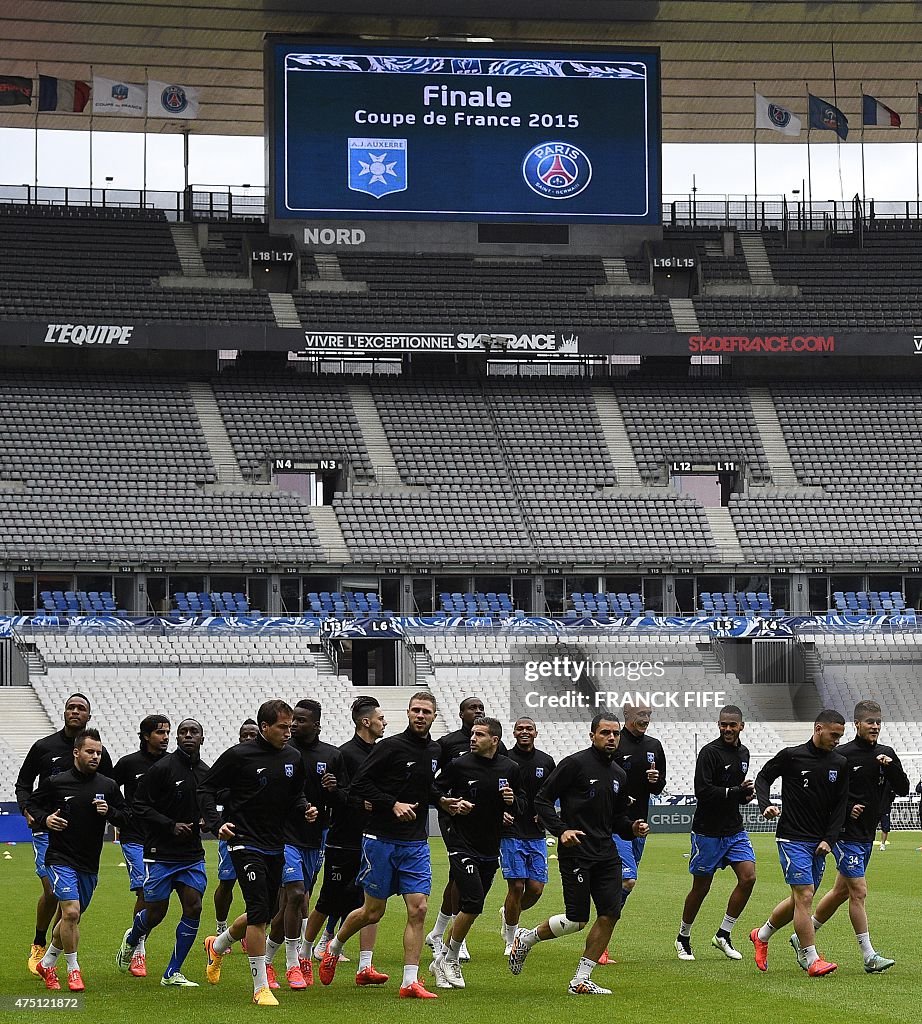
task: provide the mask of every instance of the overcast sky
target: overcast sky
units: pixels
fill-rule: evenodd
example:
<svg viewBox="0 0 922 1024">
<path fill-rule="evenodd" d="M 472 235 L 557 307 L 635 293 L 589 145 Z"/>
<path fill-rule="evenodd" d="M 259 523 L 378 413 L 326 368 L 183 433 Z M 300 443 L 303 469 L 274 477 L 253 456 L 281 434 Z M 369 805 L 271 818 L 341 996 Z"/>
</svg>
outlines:
<svg viewBox="0 0 922 1024">
<path fill-rule="evenodd" d="M 753 147 L 749 145 L 671 145 L 663 146 L 663 192 L 666 197 L 688 195 L 694 181 L 699 195 L 753 195 Z M 199 186 L 262 186 L 265 180 L 263 138 L 193 135 L 190 140 L 190 183 Z M 866 144 L 865 149 L 866 195 L 881 200 L 916 200 L 916 147 L 912 144 Z M 811 157 L 814 200 L 847 199 L 862 191 L 861 148 L 857 130 L 848 144 L 813 143 Z M 93 186 L 138 189 L 144 184 L 143 138 L 140 133 L 93 132 Z M 86 187 L 89 183 L 89 132 L 39 131 L 38 180 L 40 185 Z M 759 194 L 766 197 L 793 193 L 807 176 L 807 145 L 792 139 L 758 146 Z M 183 186 L 182 138 L 178 135 L 148 135 L 147 188 L 177 191 Z M 34 177 L 35 134 L 31 130 L 0 128 L 0 185 L 32 184 Z"/>
</svg>

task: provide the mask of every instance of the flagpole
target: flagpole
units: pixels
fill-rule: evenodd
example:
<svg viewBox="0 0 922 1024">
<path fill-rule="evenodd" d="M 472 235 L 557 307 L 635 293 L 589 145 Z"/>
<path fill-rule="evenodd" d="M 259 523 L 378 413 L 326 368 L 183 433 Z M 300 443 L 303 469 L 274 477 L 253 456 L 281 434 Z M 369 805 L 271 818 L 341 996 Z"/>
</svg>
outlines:
<svg viewBox="0 0 922 1024">
<path fill-rule="evenodd" d="M 92 97 L 93 103 L 91 107 L 90 122 L 89 147 L 89 186 L 90 190 L 89 205 L 92 206 L 93 196 L 93 136 L 94 124 L 95 102 L 95 95 Z M 91 86 L 95 83 L 94 66 L 90 65 L 90 70 Z"/>
<path fill-rule="evenodd" d="M 757 129 L 756 124 L 757 120 L 756 109 L 756 83 L 753 81 L 754 122 L 753 120 L 753 165 L 754 187 L 754 210 L 756 222 L 756 226 L 758 229 L 758 182 L 757 159 Z"/>
<path fill-rule="evenodd" d="M 922 112 L 920 112 L 919 93 L 919 84 L 917 80 L 915 84 L 916 88 L 916 111 L 917 115 L 916 120 L 915 159 L 916 181 L 916 219 L 919 220 L 920 186 L 919 163 L 919 123 Z"/>
<path fill-rule="evenodd" d="M 38 133 L 38 127 L 39 113 L 41 102 L 41 91 L 39 70 L 37 60 L 35 66 L 36 83 L 38 87 L 38 100 L 36 104 L 34 123 L 34 181 L 35 199 L 37 203 L 38 174 L 38 152 L 39 148 Z"/>
<path fill-rule="evenodd" d="M 865 135 L 864 96 L 863 83 L 860 83 L 860 89 L 862 100 L 862 115 L 861 138 L 861 162 L 862 184 L 862 204 L 866 204 L 866 188 L 865 165 L 865 151 L 864 147 Z"/>
<path fill-rule="evenodd" d="M 811 152 L 812 120 L 810 110 L 810 102 L 809 83 L 805 83 L 807 95 L 808 132 L 807 147 L 808 177 L 808 204 L 810 225 L 812 229 L 812 219 L 813 215 L 812 206 L 812 171 Z"/>
<path fill-rule="evenodd" d="M 145 107 L 143 149 L 143 182 L 141 202 L 142 208 L 146 205 L 147 175 L 147 143 L 149 108 L 149 103 L 146 95 L 145 100 Z M 149 69 L 145 67 L 145 80 L 146 86 L 145 93 L 149 93 Z"/>
</svg>

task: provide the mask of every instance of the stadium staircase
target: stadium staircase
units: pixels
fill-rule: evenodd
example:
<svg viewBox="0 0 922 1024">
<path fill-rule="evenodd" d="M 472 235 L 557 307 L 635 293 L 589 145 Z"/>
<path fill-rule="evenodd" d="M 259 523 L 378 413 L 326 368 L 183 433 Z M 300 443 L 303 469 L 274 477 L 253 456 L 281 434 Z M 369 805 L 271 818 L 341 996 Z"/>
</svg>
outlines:
<svg viewBox="0 0 922 1024">
<path fill-rule="evenodd" d="M 641 479 L 634 453 L 625 425 L 622 413 L 616 397 L 610 389 L 602 387 L 593 387 L 592 392 L 599 420 L 608 451 L 614 466 L 619 485 L 623 487 L 641 487 Z"/>
<path fill-rule="evenodd" d="M 700 331 L 700 327 L 693 301 L 688 298 L 670 298 L 669 303 L 676 331 L 683 333 L 696 333 Z"/>
<path fill-rule="evenodd" d="M 319 281 L 326 281 L 341 282 L 344 280 L 339 259 L 336 253 L 328 253 L 314 252 L 314 258 L 317 268 Z"/>
<path fill-rule="evenodd" d="M 0 688 L 0 717 L 4 724 L 4 744 L 22 758 L 34 741 L 55 731 L 55 727 L 49 718 L 32 686 L 8 686 Z"/>
<path fill-rule="evenodd" d="M 332 506 L 323 505 L 321 506 L 311 506 L 309 510 L 321 546 L 324 552 L 325 560 L 331 564 L 346 564 L 351 562 L 352 558 L 339 524 L 335 510 Z"/>
<path fill-rule="evenodd" d="M 703 509 L 718 549 L 720 562 L 724 564 L 739 564 L 746 561 L 746 557 L 740 545 L 738 537 L 729 508 L 723 507 L 705 507 Z"/>
<path fill-rule="evenodd" d="M 770 470 L 773 485 L 777 487 L 796 487 L 798 482 L 771 394 L 766 387 L 749 387 L 748 391 L 750 404 Z"/>
<path fill-rule="evenodd" d="M 757 232 L 741 232 L 739 234 L 741 245 L 752 284 L 773 286 L 776 284 L 771 265 L 761 234 Z"/>
<path fill-rule="evenodd" d="M 370 389 L 365 385 L 355 385 L 348 386 L 348 392 L 361 433 L 373 467 L 378 487 L 401 487 L 401 478 L 383 425 Z"/>
<path fill-rule="evenodd" d="M 219 483 L 224 484 L 243 484 L 243 478 L 227 431 L 211 386 L 207 383 L 189 381 L 188 390 L 204 434 L 208 449 L 215 466 Z"/>
<path fill-rule="evenodd" d="M 276 324 L 279 328 L 294 329 L 303 329 L 293 298 L 289 293 L 267 293 Z"/>
<path fill-rule="evenodd" d="M 171 223 L 169 227 L 184 276 L 191 277 L 204 278 L 208 275 L 196 237 L 194 227 L 186 223 Z"/>
<path fill-rule="evenodd" d="M 607 284 L 629 287 L 633 284 L 626 261 L 622 256 L 615 258 L 603 258 L 602 262 L 605 275 L 605 279 Z"/>
</svg>

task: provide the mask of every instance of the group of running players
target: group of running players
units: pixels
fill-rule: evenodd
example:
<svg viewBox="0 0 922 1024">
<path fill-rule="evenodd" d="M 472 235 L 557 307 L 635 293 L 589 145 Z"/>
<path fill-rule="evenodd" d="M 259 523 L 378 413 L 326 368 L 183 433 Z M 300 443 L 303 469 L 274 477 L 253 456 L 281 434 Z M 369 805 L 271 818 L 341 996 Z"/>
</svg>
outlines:
<svg viewBox="0 0 922 1024">
<path fill-rule="evenodd" d="M 424 943 L 433 952 L 429 970 L 438 989 L 465 988 L 466 939 L 500 866 L 507 885 L 501 925 L 509 971 L 518 976 L 536 944 L 583 930 L 596 913 L 568 991 L 572 995 L 610 995 L 592 979 L 636 881 L 647 835 L 650 798 L 666 787 L 666 758 L 660 741 L 648 735 L 650 709 L 626 707 L 624 729 L 615 713 L 598 713 L 589 726 L 589 746 L 559 761 L 536 747 L 537 725 L 527 716 L 516 720 L 509 749 L 502 743 L 503 727 L 476 696 L 460 702 L 460 728 L 436 741 L 429 735 L 438 710 L 435 696 L 422 690 L 410 698 L 405 730 L 384 738 L 387 722 L 375 697 L 359 696 L 350 707 L 355 735 L 339 748 L 320 740 L 322 706 L 314 700 L 268 700 L 240 727 L 239 740 L 208 767 L 200 757 L 205 731 L 193 717 L 177 724 L 175 750 L 168 752 L 172 724 L 165 714 L 147 715 L 139 725 L 140 748 L 113 764 L 90 720 L 90 700 L 78 692 L 67 698 L 62 729 L 32 745 L 16 782 L 16 797 L 33 833 L 37 874 L 43 883 L 28 968 L 51 990 L 59 990 L 58 961 L 64 955 L 69 991 L 85 990 L 78 958 L 79 923 L 93 896 L 107 823 L 117 826 L 135 905 L 114 960 L 119 971 L 146 976 L 146 937 L 165 918 L 173 891 L 182 907 L 172 954 L 159 982 L 166 987 L 197 987 L 181 970 L 198 934 L 207 882 L 202 834 L 211 833 L 220 840 L 215 933 L 204 938 L 206 981 L 219 984 L 224 956 L 240 941 L 249 959 L 256 1005 L 277 1006 L 275 956 L 284 947 L 286 984 L 295 992 L 314 985 L 314 957 L 321 984 L 332 984 L 347 940 L 359 935 L 358 985 L 383 985 L 389 978 L 372 965 L 377 927 L 391 895 L 402 895 L 406 909 L 400 998 L 436 999 L 418 975 Z M 691 929 L 717 871 L 730 865 L 737 881 L 711 943 L 726 959 L 741 960 L 731 934 L 756 885 L 755 856 L 743 823 L 742 806 L 756 799 L 764 819 L 776 819 L 780 863 L 791 892 L 750 936 L 758 969 L 767 970 L 770 937 L 793 921 L 790 941 L 800 966 L 813 978 L 837 969 L 817 952 L 815 934 L 846 901 L 867 973 L 881 973 L 894 965 L 871 944 L 865 909 L 866 871 L 886 793 L 907 795 L 910 784 L 894 750 L 880 743 L 881 708 L 869 699 L 854 707 L 855 738 L 840 746 L 846 722 L 837 711 L 821 711 L 807 743 L 782 749 L 751 780 L 742 711 L 733 705 L 720 709 L 717 736 L 698 754 L 689 870 L 693 878 L 674 945 L 678 958 L 693 961 Z M 532 928 L 521 927 L 521 914 L 537 904 L 548 878 L 547 833 L 555 837 L 565 908 Z M 435 806 L 450 871 L 437 918 L 427 934 L 425 924 L 432 881 L 428 811 Z M 838 868 L 835 883 L 814 908 L 814 897 L 830 852 Z M 246 912 L 229 921 L 234 881 L 240 888 Z M 771 789 L 780 779 L 784 806 L 772 804 Z M 323 864 L 319 897 L 308 905 Z"/>
</svg>

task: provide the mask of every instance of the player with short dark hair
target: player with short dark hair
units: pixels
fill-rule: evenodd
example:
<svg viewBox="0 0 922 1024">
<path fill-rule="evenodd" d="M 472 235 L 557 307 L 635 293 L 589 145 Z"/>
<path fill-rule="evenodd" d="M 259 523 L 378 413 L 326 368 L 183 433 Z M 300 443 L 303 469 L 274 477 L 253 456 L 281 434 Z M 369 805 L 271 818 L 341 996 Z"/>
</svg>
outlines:
<svg viewBox="0 0 922 1024">
<path fill-rule="evenodd" d="M 303 814 L 308 821 L 316 819 L 317 809 L 309 806 L 304 795 L 305 775 L 301 754 L 290 745 L 292 709 L 284 700 L 274 699 L 262 703 L 257 714 L 258 736 L 251 742 L 238 744 L 223 752 L 199 785 L 199 800 L 206 829 L 226 839 L 247 909 L 222 934 L 205 938 L 206 978 L 211 985 L 219 983 L 222 959 L 234 941 L 246 938 L 254 989 L 253 1002 L 261 1006 L 279 1005 L 268 984 L 265 955 L 266 929 L 274 914 L 284 863 L 284 827 L 289 813 Z M 225 801 L 221 815 L 217 810 L 219 796 Z"/>
<path fill-rule="evenodd" d="M 546 832 L 537 815 L 533 801 L 538 791 L 557 765 L 551 756 L 535 747 L 535 740 L 538 734 L 536 723 L 530 717 L 521 717 L 514 723 L 513 732 L 515 743 L 506 755 L 519 766 L 524 797 L 522 806 L 517 808 L 513 823 L 504 828 L 500 846 L 500 861 L 502 873 L 507 882 L 508 890 L 501 912 L 501 932 L 503 936 L 506 956 L 510 954 L 515 931 L 519 924 L 522 912 L 534 906 L 542 894 L 548 879 L 548 860 Z"/>
<path fill-rule="evenodd" d="M 152 714 L 145 717 L 139 724 L 140 749 L 120 758 L 114 767 L 112 776 L 122 788 L 127 805 L 133 810 L 136 791 L 141 780 L 150 768 L 166 755 L 169 744 L 171 724 L 167 716 L 160 714 Z M 128 824 L 119 833 L 122 854 L 128 871 L 130 889 L 136 896 L 133 917 L 144 909 L 143 891 L 145 874 L 144 861 L 144 825 L 134 813 Z M 135 949 L 128 971 L 136 977 L 146 977 L 146 952 L 143 936 Z"/>
<path fill-rule="evenodd" d="M 308 916 L 299 953 L 300 959 L 309 963 L 315 952 L 314 942 L 326 919 L 332 932 L 326 942 L 335 935 L 335 925 L 364 903 L 364 893 L 356 881 L 361 865 L 361 851 L 363 827 L 371 807 L 353 794 L 350 785 L 346 802 L 334 807 L 332 823 L 325 844 L 323 884 L 314 908 Z M 360 696 L 351 705 L 351 715 L 355 730 L 353 737 L 338 748 L 344 759 L 348 779 L 353 779 L 361 765 L 384 734 L 387 723 L 378 701 L 374 697 Z M 378 924 L 373 922 L 359 932 L 360 952 L 356 982 L 360 986 L 385 984 L 389 976 L 376 970 L 372 962 Z"/>
<path fill-rule="evenodd" d="M 226 839 L 218 839 L 218 883 L 214 891 L 213 898 L 216 920 L 216 935 L 227 930 L 229 914 L 233 897 L 233 890 L 236 879 L 236 873 L 228 851 Z M 238 742 L 242 743 L 254 741 L 259 731 L 256 721 L 248 717 L 240 726 L 238 734 Z M 223 806 L 223 801 L 219 801 L 219 806 Z"/>
<path fill-rule="evenodd" d="M 544 826 L 558 838 L 558 863 L 563 885 L 565 913 L 550 918 L 534 929 L 517 928 L 508 962 L 511 973 L 520 974 L 529 953 L 536 943 L 575 933 L 585 927 L 591 915 L 591 904 L 595 904 L 597 919 L 588 934 L 575 977 L 569 982 L 569 995 L 608 995 L 612 992 L 592 982 L 591 975 L 607 945 L 621 912 L 622 864 L 612 836 L 644 838 L 649 832 L 648 824 L 629 815 L 628 778 L 615 759 L 621 732 L 619 717 L 609 711 L 595 715 L 590 726 L 590 747 L 562 759 L 535 797 L 535 807 Z M 560 812 L 554 807 L 559 799 Z"/>
<path fill-rule="evenodd" d="M 45 868 L 45 855 L 50 838 L 45 830 L 36 828 L 27 810 L 27 803 L 32 794 L 37 780 L 39 784 L 49 777 L 72 769 L 74 762 L 73 758 L 74 740 L 91 719 L 91 706 L 88 697 L 81 693 L 73 693 L 66 699 L 64 709 L 64 724 L 62 729 L 35 742 L 30 748 L 22 765 L 15 784 L 15 794 L 18 806 L 31 830 L 36 873 L 42 884 L 42 894 L 39 898 L 36 910 L 36 928 L 28 960 L 28 969 L 33 974 L 38 974 L 37 966 L 46 952 L 47 932 L 58 907 Z M 98 770 L 103 775 L 112 776 L 112 761 L 104 747 Z"/>
<path fill-rule="evenodd" d="M 272 961 L 277 950 L 285 945 L 286 978 L 291 989 L 301 990 L 313 984 L 313 969 L 311 959 L 300 960 L 299 955 L 303 921 L 307 916 L 307 904 L 320 870 L 324 853 L 324 834 L 330 823 L 333 808 L 345 804 L 347 777 L 343 757 L 338 748 L 319 739 L 322 711 L 320 703 L 312 699 L 302 699 L 294 706 L 290 744 L 302 755 L 305 771 L 305 795 L 309 804 L 317 808 L 319 813 L 315 820 L 307 822 L 301 814 L 290 814 L 285 825 L 285 861 L 278 909 L 272 921 L 267 939 L 266 960 L 270 988 L 276 984 Z"/>
<path fill-rule="evenodd" d="M 29 814 L 39 832 L 47 829 L 49 838 L 44 867 L 60 910 L 60 918 L 53 929 L 51 941 L 37 968 L 48 990 L 61 990 L 55 965 L 63 951 L 67 962 L 67 983 L 71 992 L 82 992 L 85 988 L 77 956 L 80 921 L 89 905 L 98 881 L 99 862 L 107 821 L 118 827 L 125 826 L 129 813 L 116 781 L 99 773 L 104 748 L 96 729 L 86 729 L 74 736 L 71 768 L 46 777 L 26 802 Z"/>
<path fill-rule="evenodd" d="M 692 824 L 689 870 L 693 877 L 692 887 L 686 898 L 675 946 L 679 960 L 694 960 L 690 938 L 692 925 L 710 889 L 716 872 L 730 865 L 738 882 L 729 897 L 724 919 L 710 943 L 731 960 L 741 960 L 743 955 L 732 945 L 731 932 L 751 896 L 755 883 L 755 854 L 744 826 L 740 808 L 755 798 L 754 782 L 747 777 L 750 761 L 749 749 L 739 741 L 745 725 L 741 708 L 727 704 L 720 711 L 717 723 L 720 735 L 701 749 L 697 758 L 694 783 L 697 804 Z"/>
<path fill-rule="evenodd" d="M 838 753 L 847 759 L 848 808 L 842 830 L 832 849 L 838 870 L 834 885 L 820 900 L 812 916 L 815 931 L 826 923 L 843 903 L 848 902 L 849 916 L 856 935 L 866 973 L 883 973 L 896 962 L 879 954 L 871 943 L 865 902 L 867 894 L 866 870 L 873 850 L 875 833 L 885 789 L 901 796 L 909 795 L 910 782 L 893 747 L 878 742 L 882 723 L 882 711 L 879 703 L 868 699 L 857 703 L 853 712 L 856 734 L 853 740 L 838 747 Z M 807 966 L 800 950 L 800 943 L 795 933 L 790 940 L 802 969 Z"/>
<path fill-rule="evenodd" d="M 145 875 L 143 893 L 145 907 L 135 915 L 133 925 L 124 934 L 122 944 L 116 956 L 116 965 L 121 972 L 128 971 L 138 945 L 166 916 L 172 890 L 177 892 L 181 906 L 181 917 L 177 925 L 173 953 L 160 982 L 163 987 L 199 987 L 181 973 L 181 968 L 196 939 L 202 908 L 202 896 L 207 886 L 204 855 L 200 832 L 201 813 L 197 790 L 209 768 L 199 758 L 204 736 L 201 723 L 188 717 L 177 726 L 177 749 L 150 767 L 139 784 L 134 796 L 134 813 L 143 822 Z"/>
<path fill-rule="evenodd" d="M 776 906 L 767 922 L 750 933 L 758 970 L 767 971 L 768 941 L 774 933 L 792 920 L 810 977 L 824 976 L 837 969 L 837 965 L 822 958 L 817 952 L 811 911 L 815 892 L 821 882 L 825 867 L 825 860 L 838 838 L 846 818 L 848 794 L 848 762 L 836 749 L 844 732 L 844 717 L 833 709 L 823 709 L 815 720 L 812 738 L 807 743 L 782 749 L 763 766 L 756 779 L 756 794 L 763 817 L 768 820 L 778 818 L 776 836 L 781 867 L 792 894 Z M 783 802 L 781 809 L 771 803 L 771 785 L 781 778 Z"/>
<path fill-rule="evenodd" d="M 455 812 L 443 837 L 448 854 L 450 877 L 459 893 L 459 909 L 453 920 L 443 952 L 431 963 L 430 970 L 440 988 L 465 988 L 465 982 L 459 962 L 461 946 L 475 920 L 481 913 L 497 869 L 503 824 L 512 822 L 523 799 L 520 774 L 517 764 L 509 758 L 497 753 L 502 734 L 501 722 L 493 718 L 483 717 L 475 720 L 471 731 L 470 752 L 450 762 L 440 772 L 435 784 L 445 795 L 457 799 Z"/>
<path fill-rule="evenodd" d="M 404 964 L 400 998 L 436 998 L 418 979 L 419 958 L 423 942 L 428 894 L 431 890 L 431 864 L 427 833 L 427 811 L 431 800 L 450 813 L 457 802 L 444 796 L 434 785 L 440 749 L 429 732 L 437 713 L 436 697 L 422 690 L 411 697 L 407 711 L 408 727 L 404 732 L 379 741 L 359 768 L 350 788 L 354 796 L 372 805 L 363 839 L 362 868 L 357 879 L 365 894 L 363 905 L 349 914 L 325 952 L 319 968 L 320 981 L 327 986 L 333 981 L 339 955 L 346 940 L 369 924 L 377 923 L 385 913 L 388 897 L 399 893 L 406 903 L 407 923 L 404 933 Z"/>
</svg>

